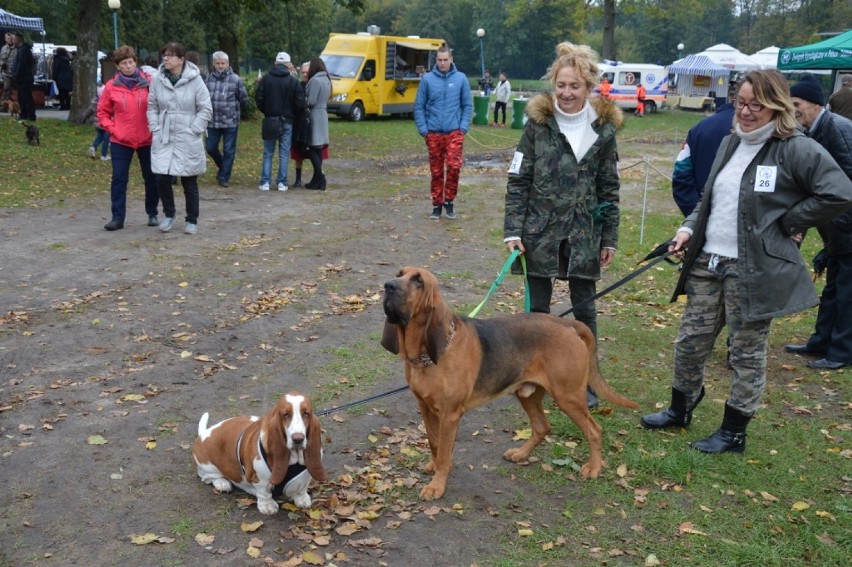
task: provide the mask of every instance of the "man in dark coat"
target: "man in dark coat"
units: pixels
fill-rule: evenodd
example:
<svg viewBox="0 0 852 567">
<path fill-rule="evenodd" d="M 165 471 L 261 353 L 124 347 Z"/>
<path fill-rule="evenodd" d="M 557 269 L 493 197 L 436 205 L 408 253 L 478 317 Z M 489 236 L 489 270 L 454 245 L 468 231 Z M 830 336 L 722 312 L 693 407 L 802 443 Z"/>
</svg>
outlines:
<svg viewBox="0 0 852 567">
<path fill-rule="evenodd" d="M 278 191 L 287 191 L 288 166 L 294 119 L 306 108 L 305 92 L 297 80 L 290 73 L 291 62 L 289 54 L 280 51 L 276 57 L 275 64 L 259 83 L 255 95 L 257 106 L 265 117 L 262 132 L 264 150 L 259 190 L 269 191 L 272 173 L 272 160 L 277 142 L 279 147 L 279 166 L 276 180 Z"/>
<path fill-rule="evenodd" d="M 31 45 L 24 42 L 23 36 L 19 33 L 14 33 L 14 43 L 17 48 L 16 55 L 16 60 L 12 77 L 15 83 L 20 109 L 20 120 L 36 120 L 35 104 L 33 98 L 32 92 L 34 79 L 33 66 L 33 57 Z"/>
<path fill-rule="evenodd" d="M 823 241 L 826 258 L 826 283 L 821 296 L 814 332 L 805 345 L 788 345 L 784 348 L 789 352 L 816 356 L 820 358 L 807 362 L 808 366 L 815 369 L 836 369 L 852 364 L 852 208 L 827 223 L 817 227 Z M 824 147 L 850 179 L 852 179 L 852 121 L 823 107 L 824 101 L 822 90 L 818 80 L 812 75 L 806 75 L 790 89 L 797 120 L 805 129 L 806 134 Z"/>
</svg>

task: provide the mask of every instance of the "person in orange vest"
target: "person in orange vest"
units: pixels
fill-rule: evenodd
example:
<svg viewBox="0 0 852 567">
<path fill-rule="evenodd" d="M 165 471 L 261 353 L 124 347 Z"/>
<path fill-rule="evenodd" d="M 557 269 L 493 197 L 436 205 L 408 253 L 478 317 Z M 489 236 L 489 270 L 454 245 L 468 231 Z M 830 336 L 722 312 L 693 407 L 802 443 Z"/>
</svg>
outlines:
<svg viewBox="0 0 852 567">
<path fill-rule="evenodd" d="M 601 98 L 608 100 L 610 99 L 611 84 L 606 76 L 604 76 L 598 88 Z"/>
<path fill-rule="evenodd" d="M 636 91 L 637 101 L 637 106 L 635 114 L 644 118 L 646 91 L 645 86 L 640 83 L 637 87 Z"/>
</svg>

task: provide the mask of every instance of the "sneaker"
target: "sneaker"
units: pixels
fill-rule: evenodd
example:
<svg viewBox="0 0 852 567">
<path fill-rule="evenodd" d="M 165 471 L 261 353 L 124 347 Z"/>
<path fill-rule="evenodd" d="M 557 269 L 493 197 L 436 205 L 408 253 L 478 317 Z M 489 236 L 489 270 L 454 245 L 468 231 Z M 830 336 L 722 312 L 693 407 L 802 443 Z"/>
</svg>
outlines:
<svg viewBox="0 0 852 567">
<path fill-rule="evenodd" d="M 288 190 L 288 186 L 284 183 L 278 183 L 277 189 L 281 192 L 284 192 Z"/>
<path fill-rule="evenodd" d="M 184 233 L 192 235 L 197 233 L 197 224 L 187 222 L 185 226 Z"/>
<path fill-rule="evenodd" d="M 96 149 L 94 146 L 90 146 L 88 149 L 87 153 L 88 155 L 91 159 L 95 159 L 96 155 Z"/>
<path fill-rule="evenodd" d="M 161 223 L 159 224 L 159 228 L 161 232 L 166 232 L 170 231 L 173 225 L 174 221 L 174 217 L 165 217 Z"/>
<path fill-rule="evenodd" d="M 227 180 L 220 178 L 218 180 L 218 185 L 221 187 L 225 188 L 229 187 L 229 184 Z"/>
<path fill-rule="evenodd" d="M 103 161 L 111 161 L 111 156 L 107 155 L 106 156 L 102 156 L 101 159 Z"/>
<path fill-rule="evenodd" d="M 433 220 L 437 220 L 440 219 L 442 210 L 442 206 L 440 205 L 435 205 L 429 218 Z"/>
<path fill-rule="evenodd" d="M 446 215 L 448 219 L 456 219 L 457 215 L 454 210 L 454 204 L 452 201 L 448 201 L 443 205 L 446 211 Z"/>
<path fill-rule="evenodd" d="M 147 226 L 151 227 L 158 226 L 159 224 L 158 217 L 155 215 L 150 215 L 147 224 Z"/>
<path fill-rule="evenodd" d="M 259 186 L 259 190 L 264 191 L 269 191 L 269 183 L 263 183 Z"/>
</svg>

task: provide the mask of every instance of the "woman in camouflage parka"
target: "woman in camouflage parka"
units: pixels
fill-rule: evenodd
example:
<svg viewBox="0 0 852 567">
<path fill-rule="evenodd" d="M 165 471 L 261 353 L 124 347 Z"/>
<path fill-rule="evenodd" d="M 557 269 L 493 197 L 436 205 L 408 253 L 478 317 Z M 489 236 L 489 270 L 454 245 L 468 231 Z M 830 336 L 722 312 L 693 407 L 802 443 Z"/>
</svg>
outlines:
<svg viewBox="0 0 852 567">
<path fill-rule="evenodd" d="M 623 123 L 622 111 L 608 100 L 590 96 L 599 76 L 596 53 L 587 46 L 577 46 L 567 42 L 557 45 L 557 58 L 547 72 L 555 92 L 539 95 L 532 99 L 526 108 L 528 119 L 509 171 L 505 209 L 504 236 L 509 251 L 519 248 L 526 258 L 532 311 L 549 313 L 554 278 L 567 279 L 575 318 L 584 323 L 597 335 L 596 309 L 593 301 L 583 302 L 595 294 L 595 281 L 601 278 L 601 269 L 613 261 L 618 240 L 620 182 L 617 167 L 616 131 Z M 592 408 L 598 402 L 590 395 L 589 404 Z"/>
<path fill-rule="evenodd" d="M 528 119 L 509 173 L 506 199 L 504 233 L 509 251 L 519 247 L 526 257 L 531 287 L 539 285 L 552 289 L 552 278 L 568 279 L 573 304 L 578 305 L 575 287 L 583 287 L 586 297 L 594 295 L 594 281 L 600 278 L 601 268 L 611 263 L 618 240 L 619 208 L 619 182 L 615 133 L 624 121 L 620 108 L 600 98 L 587 99 L 596 83 L 597 67 L 587 56 L 593 51 L 568 44 L 559 44 L 570 47 L 570 54 L 561 56 L 551 68 L 551 80 L 555 83 L 556 94 L 541 94 L 532 99 L 526 108 Z M 562 73 L 555 66 L 569 70 L 580 66 L 580 61 L 586 61 L 588 72 L 573 78 L 583 80 L 584 98 L 572 95 L 571 103 L 579 107 L 572 115 L 564 111 L 560 91 Z M 550 296 L 549 292 L 533 298 L 533 311 L 549 312 Z M 570 121 L 580 118 L 578 135 L 568 138 L 560 128 L 562 121 Z M 594 305 L 589 305 L 591 313 L 586 323 L 594 332 Z"/>
</svg>

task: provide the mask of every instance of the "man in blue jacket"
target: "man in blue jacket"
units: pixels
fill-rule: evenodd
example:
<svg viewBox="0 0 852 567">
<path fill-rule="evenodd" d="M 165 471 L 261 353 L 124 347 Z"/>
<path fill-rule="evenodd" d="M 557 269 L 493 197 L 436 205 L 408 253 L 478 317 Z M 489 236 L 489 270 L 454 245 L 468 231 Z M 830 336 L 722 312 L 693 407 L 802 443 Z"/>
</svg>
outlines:
<svg viewBox="0 0 852 567">
<path fill-rule="evenodd" d="M 675 162 L 672 180 L 672 196 L 686 218 L 699 201 L 717 151 L 724 137 L 731 133 L 734 115 L 733 97 L 736 92 L 736 85 L 732 84 L 728 94 L 727 102 L 718 108 L 714 115 L 704 119 L 689 130 L 686 140 Z"/>
<path fill-rule="evenodd" d="M 455 67 L 449 47 L 444 45 L 438 48 L 435 67 L 421 79 L 414 105 L 415 124 L 420 135 L 425 137 L 428 153 L 431 175 L 431 196 L 433 208 L 430 219 L 439 220 L 444 208 L 448 219 L 458 218 L 454 206 L 463 159 L 463 145 L 465 135 L 469 129 L 473 106 L 468 78 Z"/>
</svg>

